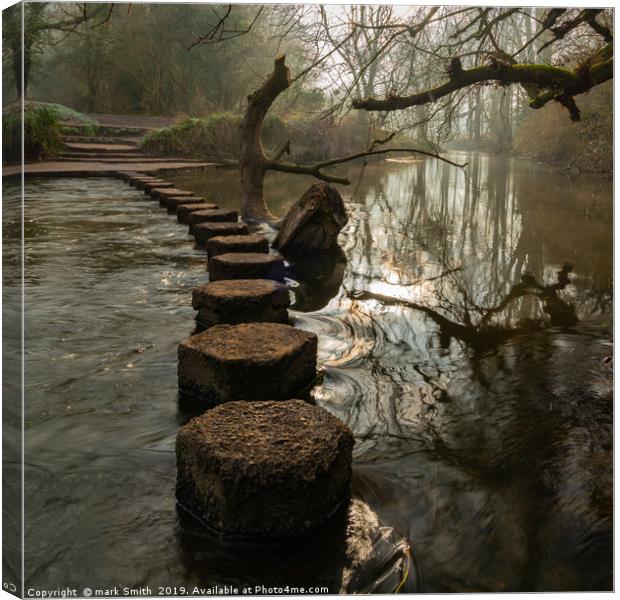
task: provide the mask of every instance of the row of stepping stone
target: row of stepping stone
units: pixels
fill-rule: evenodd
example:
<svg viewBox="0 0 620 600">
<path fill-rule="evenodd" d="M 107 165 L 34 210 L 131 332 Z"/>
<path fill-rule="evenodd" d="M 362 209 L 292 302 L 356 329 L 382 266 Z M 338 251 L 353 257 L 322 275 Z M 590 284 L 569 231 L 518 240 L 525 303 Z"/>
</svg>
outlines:
<svg viewBox="0 0 620 600">
<path fill-rule="evenodd" d="M 177 436 L 177 500 L 181 506 L 211 530 L 228 537 L 274 538 L 299 537 L 320 526 L 349 501 L 353 440 L 350 429 L 329 412 L 303 400 L 317 377 L 317 336 L 289 325 L 289 292 L 284 282 L 284 262 L 281 256 L 270 253 L 268 238 L 251 233 L 234 210 L 226 210 L 160 179 L 136 173 L 122 173 L 122 177 L 176 215 L 179 222 L 187 225 L 198 245 L 206 247 L 209 282 L 193 289 L 192 304 L 197 313 L 197 333 L 181 342 L 178 351 L 178 383 L 181 393 L 208 410 L 185 425 Z"/>
</svg>

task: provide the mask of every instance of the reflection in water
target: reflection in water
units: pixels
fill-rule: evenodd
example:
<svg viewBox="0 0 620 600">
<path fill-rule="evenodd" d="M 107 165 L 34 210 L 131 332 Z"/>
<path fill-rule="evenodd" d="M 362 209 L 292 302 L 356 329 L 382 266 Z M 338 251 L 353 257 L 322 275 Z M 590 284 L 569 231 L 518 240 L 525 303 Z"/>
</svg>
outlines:
<svg viewBox="0 0 620 600">
<path fill-rule="evenodd" d="M 318 252 L 308 256 L 285 253 L 284 257 L 287 262 L 286 276 L 291 280 L 294 300 L 291 305 L 292 309 L 305 312 L 317 311 L 325 307 L 333 297 L 337 295 L 342 284 L 347 262 L 346 254 L 339 248 L 329 252 Z"/>
<path fill-rule="evenodd" d="M 431 319 L 439 329 L 438 335 L 442 348 L 448 348 L 452 339 L 460 341 L 473 348 L 480 349 L 507 341 L 508 338 L 537 329 L 543 321 L 529 319 L 516 325 L 498 325 L 493 319 L 505 312 L 513 301 L 529 296 L 533 296 L 539 299 L 551 325 L 568 327 L 578 323 L 574 308 L 570 303 L 559 297 L 557 292 L 564 289 L 569 283 L 568 275 L 573 267 L 565 264 L 557 274 L 557 283 L 543 286 L 530 274 L 521 274 L 521 281 L 513 286 L 508 294 L 492 307 L 482 307 L 475 304 L 470 300 L 462 281 L 456 281 L 450 294 L 441 289 L 435 291 L 438 300 L 439 310 L 432 309 L 428 306 L 366 291 L 354 292 L 348 297 L 358 300 L 375 300 L 385 305 L 394 306 L 403 306 L 419 311 Z M 453 269 L 445 274 L 452 275 L 460 269 Z M 448 313 L 450 317 L 445 316 L 441 311 Z"/>
<path fill-rule="evenodd" d="M 353 195 L 346 199 L 351 218 L 341 238 L 346 260 L 313 268 L 298 262 L 295 323 L 319 334 L 319 358 L 325 377 L 313 392 L 315 401 L 348 422 L 356 435 L 354 497 L 368 508 L 368 546 L 378 549 L 370 566 L 336 572 L 341 581 L 362 591 L 375 567 L 390 579 L 409 559 L 400 536 L 410 539 L 426 591 L 581 590 L 610 588 L 612 547 L 611 372 L 605 360 L 611 353 L 611 193 L 608 182 L 584 176 L 577 179 L 525 162 L 472 155 L 467 174 L 433 161 L 366 167 L 362 180 L 352 168 Z M 176 347 L 194 328 L 190 289 L 206 280 L 204 252 L 194 248 L 185 231 L 138 192 L 111 180 L 55 180 L 29 182 L 26 206 L 26 346 L 26 519 L 27 585 L 42 587 L 73 585 L 185 585 L 241 582 L 266 559 L 249 546 L 237 548 L 235 573 L 218 568 L 217 556 L 227 556 L 225 545 L 201 551 L 200 535 L 177 518 L 174 502 L 174 441 L 180 418 L 176 387 Z M 514 328 L 527 321 L 545 323 L 544 327 L 521 330 L 498 343 L 477 348 L 442 333 L 436 319 L 409 304 L 424 306 L 454 321 L 468 307 L 472 323 L 482 318 L 472 307 L 495 308 L 524 280 L 530 291 L 555 285 L 555 298 L 573 309 L 577 322 L 566 328 L 549 322 L 548 302 L 535 293 L 512 298 L 492 319 L 494 326 Z M 179 177 L 179 183 L 226 206 L 234 201 L 235 173 Z M 295 177 L 274 177 L 267 185 L 275 210 L 282 214 L 310 184 Z M 5 222 L 5 243 L 19 245 L 18 229 Z M 20 288 L 16 273 L 5 273 L 7 293 Z M 573 265 L 567 282 L 557 280 L 564 264 Z M 285 579 L 276 566 L 263 579 Z M 372 534 L 387 527 L 384 541 Z M 322 555 L 311 555 L 318 569 Z"/>
</svg>

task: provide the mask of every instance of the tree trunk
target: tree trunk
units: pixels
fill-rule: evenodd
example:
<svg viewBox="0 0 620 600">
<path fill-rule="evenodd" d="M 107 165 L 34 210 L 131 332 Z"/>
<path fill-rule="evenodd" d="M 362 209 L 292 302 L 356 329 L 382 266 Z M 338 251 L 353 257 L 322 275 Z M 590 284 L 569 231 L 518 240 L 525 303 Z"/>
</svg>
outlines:
<svg viewBox="0 0 620 600">
<path fill-rule="evenodd" d="M 246 112 L 240 126 L 240 164 L 242 191 L 241 214 L 244 218 L 262 220 L 274 218 L 266 204 L 263 191 L 264 176 L 269 166 L 269 160 L 266 156 L 262 144 L 261 136 L 264 119 L 274 101 L 280 93 L 290 86 L 290 71 L 285 65 L 285 56 L 281 55 L 274 60 L 274 70 L 267 80 L 259 89 L 249 96 Z"/>
</svg>

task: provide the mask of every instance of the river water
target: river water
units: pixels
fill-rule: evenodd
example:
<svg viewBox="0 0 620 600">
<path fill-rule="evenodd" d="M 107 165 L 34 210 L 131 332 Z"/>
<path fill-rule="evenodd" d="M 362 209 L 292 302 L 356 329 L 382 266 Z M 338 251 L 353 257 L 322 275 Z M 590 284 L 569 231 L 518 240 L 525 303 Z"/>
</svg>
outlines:
<svg viewBox="0 0 620 600">
<path fill-rule="evenodd" d="M 608 179 L 584 175 L 577 177 L 527 161 L 479 155 L 459 156 L 470 163 L 463 171 L 436 161 L 394 162 L 350 169 L 351 187 L 341 189 L 351 217 L 341 236 L 343 255 L 319 260 L 291 260 L 289 270 L 295 325 L 318 333 L 323 380 L 313 391 L 314 400 L 349 424 L 355 434 L 354 491 L 386 526 L 411 542 L 424 591 L 519 591 L 612 589 L 612 191 Z M 305 582 L 333 567 L 319 540 L 294 552 L 305 552 L 304 568 L 257 544 L 223 544 L 187 524 L 175 508 L 175 435 L 189 416 L 177 400 L 176 355 L 178 342 L 193 332 L 192 288 L 206 279 L 204 252 L 195 248 L 184 227 L 134 189 L 114 179 L 32 179 L 26 186 L 25 365 L 26 588 L 148 586 L 155 595 L 159 588 L 215 584 Z M 19 392 L 6 378 L 17 369 L 19 356 L 6 348 L 19 340 L 14 301 L 18 292 L 19 188 L 5 183 L 4 207 L 5 389 L 5 422 L 18 424 Z M 226 207 L 235 207 L 240 191 L 233 171 L 215 171 L 174 177 L 175 182 Z M 272 176 L 266 188 L 272 209 L 281 216 L 312 181 L 293 176 Z M 528 287 L 525 295 L 509 295 L 524 273 Z M 18 464 L 5 460 L 4 473 L 18 474 Z M 567 263 L 568 283 L 558 273 Z"/>
</svg>

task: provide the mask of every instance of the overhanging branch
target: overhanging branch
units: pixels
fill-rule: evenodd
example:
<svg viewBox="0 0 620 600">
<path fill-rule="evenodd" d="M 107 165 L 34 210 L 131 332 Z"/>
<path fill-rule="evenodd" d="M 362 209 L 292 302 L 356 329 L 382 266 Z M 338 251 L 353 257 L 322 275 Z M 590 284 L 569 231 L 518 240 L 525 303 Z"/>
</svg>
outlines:
<svg viewBox="0 0 620 600">
<path fill-rule="evenodd" d="M 267 161 L 266 169 L 299 174 L 307 174 L 330 183 L 340 183 L 348 186 L 351 182 L 345 177 L 340 177 L 322 172 L 323 169 L 341 164 L 343 164 L 371 156 L 384 155 L 384 154 L 397 152 L 402 153 L 417 154 L 434 158 L 456 167 L 464 168 L 468 163 L 460 164 L 452 161 L 438 154 L 414 148 L 400 148 L 386 148 L 378 150 L 372 150 L 364 151 L 342 157 L 339 157 L 310 165 L 301 165 L 284 161 L 274 160 Z"/>
<path fill-rule="evenodd" d="M 525 87 L 531 99 L 530 106 L 538 109 L 551 100 L 555 100 L 566 106 L 574 96 L 585 92 L 613 77 L 613 45 L 609 42 L 574 70 L 539 64 L 511 64 L 501 61 L 496 61 L 492 64 L 459 71 L 453 74 L 448 81 L 437 86 L 412 95 L 404 96 L 391 95 L 384 99 L 372 98 L 353 100 L 353 108 L 368 111 L 393 111 L 435 102 L 439 99 L 461 89 L 485 82 L 495 82 L 507 84 L 520 84 Z M 578 121 L 578 114 L 571 110 L 571 117 Z"/>
</svg>

